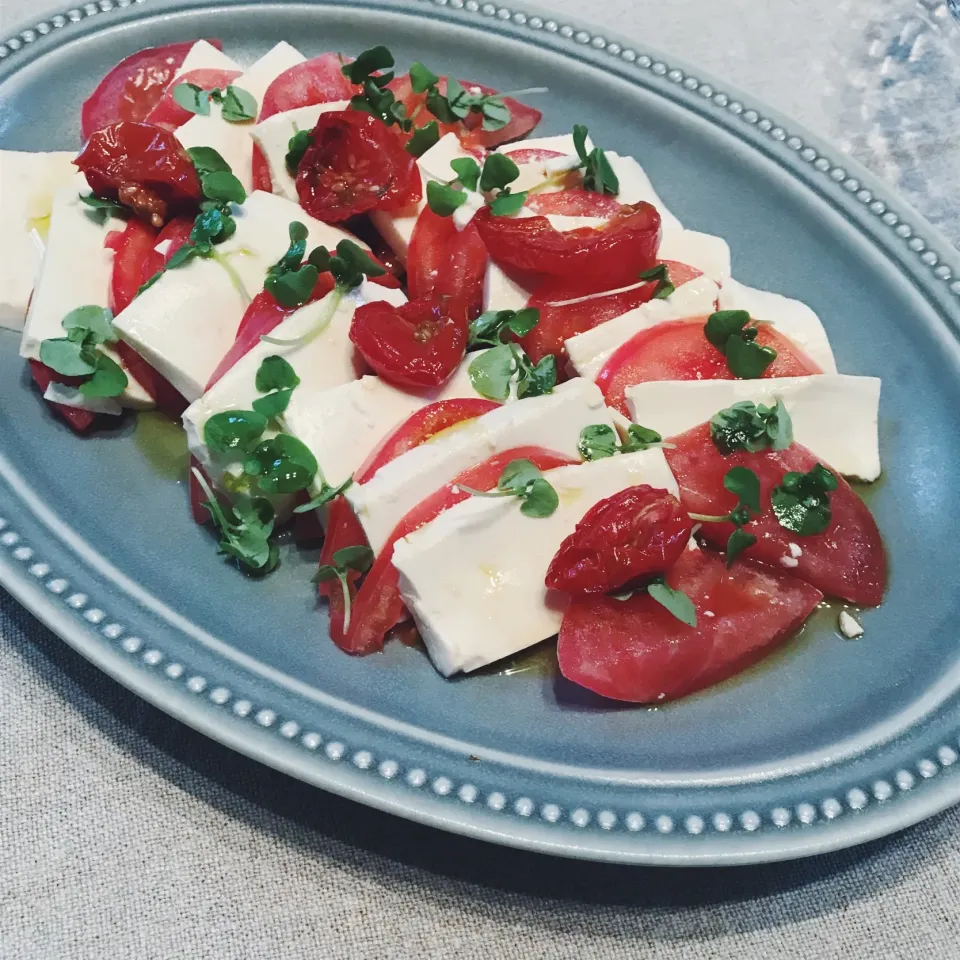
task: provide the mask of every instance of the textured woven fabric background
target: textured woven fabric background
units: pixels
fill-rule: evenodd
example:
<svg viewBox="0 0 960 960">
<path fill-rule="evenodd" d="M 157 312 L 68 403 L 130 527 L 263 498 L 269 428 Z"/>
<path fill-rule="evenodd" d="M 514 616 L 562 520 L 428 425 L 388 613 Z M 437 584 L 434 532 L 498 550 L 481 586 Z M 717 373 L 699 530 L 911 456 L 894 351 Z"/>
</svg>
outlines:
<svg viewBox="0 0 960 960">
<path fill-rule="evenodd" d="M 455 957 L 459 960 L 610 958 L 804 960 L 862 956 L 877 960 L 932 960 L 960 955 L 960 812 L 950 812 L 896 838 L 826 858 L 765 868 L 718 871 L 650 871 L 558 861 L 440 834 L 311 789 L 223 749 L 144 704 L 88 665 L 0 592 L 0 959 L 7 960 L 285 960 Z M 608 0 L 591 18 L 614 31 L 648 40 L 744 87 L 840 144 L 901 190 L 956 241 L 960 238 L 957 82 L 960 78 L 960 35 L 937 0 Z M 9 33 L 61 5 L 47 0 L 0 0 L 0 32 Z M 540 7 L 575 16 L 585 7 L 576 0 L 540 0 Z"/>
</svg>

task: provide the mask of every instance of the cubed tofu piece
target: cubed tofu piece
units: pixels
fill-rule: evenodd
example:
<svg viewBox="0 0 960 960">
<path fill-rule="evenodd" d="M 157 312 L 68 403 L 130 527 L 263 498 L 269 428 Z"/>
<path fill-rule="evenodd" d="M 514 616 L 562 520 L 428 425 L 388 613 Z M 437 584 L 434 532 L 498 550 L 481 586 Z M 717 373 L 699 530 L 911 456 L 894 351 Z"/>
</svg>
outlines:
<svg viewBox="0 0 960 960">
<path fill-rule="evenodd" d="M 739 402 L 748 401 L 771 406 L 781 399 L 792 420 L 794 440 L 811 451 L 825 463 L 846 476 L 866 481 L 877 480 L 881 471 L 878 434 L 878 411 L 881 383 L 879 378 L 845 375 L 826 374 L 810 376 L 748 380 L 661 381 L 646 382 L 627 388 L 626 398 L 633 420 L 668 437 L 677 435 L 710 419 L 714 414 Z"/>
<path fill-rule="evenodd" d="M 571 367 L 580 376 L 594 380 L 614 352 L 635 335 L 660 323 L 668 321 L 709 316 L 715 310 L 719 289 L 714 282 L 704 275 L 682 284 L 667 298 L 653 300 L 567 340 L 565 344 Z"/>
<path fill-rule="evenodd" d="M 74 309 L 86 305 L 107 306 L 113 267 L 113 251 L 103 246 L 108 233 L 126 228 L 124 221 L 108 218 L 104 219 L 80 200 L 80 193 L 89 194 L 89 188 L 81 175 L 75 173 L 70 185 L 58 190 L 54 197 L 46 248 L 22 334 L 20 355 L 26 359 L 39 360 L 42 341 L 67 336 L 61 322 Z M 138 408 L 150 408 L 153 404 L 152 398 L 125 367 L 129 385 L 119 399 L 123 405 Z M 115 350 L 102 346 L 103 351 L 123 366 Z"/>
<path fill-rule="evenodd" d="M 433 440 L 409 451 L 385 466 L 367 483 L 353 485 L 346 493 L 366 533 L 373 551 L 379 552 L 399 521 L 421 500 L 467 469 L 500 452 L 523 446 L 539 446 L 579 460 L 578 441 L 583 427 L 601 423 L 613 426 L 602 395 L 595 385 L 579 378 L 560 385 L 550 394 L 505 405 L 452 432 L 442 433 Z"/>
<path fill-rule="evenodd" d="M 206 116 L 196 115 L 176 130 L 175 135 L 184 147 L 209 147 L 218 151 L 249 193 L 252 189 L 252 168 L 253 146 L 249 124 L 227 122 L 222 119 L 220 106 L 212 103 L 210 114 Z M 280 42 L 235 80 L 235 85 L 253 96 L 260 108 L 264 94 L 272 82 L 288 69 L 304 62 L 306 58 L 287 42 Z"/>
<path fill-rule="evenodd" d="M 55 193 L 64 187 L 77 182 L 77 169 L 73 164 L 74 152 L 35 153 L 1 150 L 0 155 L 0 234 L 3 238 L 3 255 L 0 259 L 0 326 L 20 332 L 24 325 L 29 299 L 38 275 L 46 241 Z"/>
<path fill-rule="evenodd" d="M 747 310 L 753 319 L 774 324 L 777 330 L 806 351 L 810 358 L 820 366 L 824 373 L 837 373 L 837 368 L 832 349 L 821 321 L 815 312 L 803 302 L 774 293 L 750 287 L 731 279 L 722 284 L 718 300 L 720 310 Z"/>
<path fill-rule="evenodd" d="M 427 525 L 395 543 L 393 561 L 400 574 L 400 590 L 438 670 L 445 676 L 474 670 L 514 654 L 558 633 L 568 596 L 547 589 L 544 580 L 551 561 L 564 540 L 593 505 L 629 487 L 643 483 L 677 494 L 677 485 L 661 450 L 656 449 L 553 469 L 543 474 L 559 494 L 559 507 L 549 518 L 530 518 L 521 513 L 517 499 L 471 498 L 448 509 Z"/>
<path fill-rule="evenodd" d="M 216 247 L 216 258 L 195 258 L 186 265 L 164 274 L 161 279 L 134 300 L 114 321 L 118 333 L 181 392 L 190 403 L 202 396 L 209 378 L 234 341 L 239 324 L 250 300 L 262 290 L 267 270 L 281 258 L 289 246 L 289 224 L 296 220 L 308 228 L 307 250 L 321 244 L 331 249 L 343 238 L 355 240 L 350 234 L 311 218 L 294 202 L 259 190 L 250 195 L 242 206 L 233 207 L 238 229 L 232 238 Z"/>
</svg>

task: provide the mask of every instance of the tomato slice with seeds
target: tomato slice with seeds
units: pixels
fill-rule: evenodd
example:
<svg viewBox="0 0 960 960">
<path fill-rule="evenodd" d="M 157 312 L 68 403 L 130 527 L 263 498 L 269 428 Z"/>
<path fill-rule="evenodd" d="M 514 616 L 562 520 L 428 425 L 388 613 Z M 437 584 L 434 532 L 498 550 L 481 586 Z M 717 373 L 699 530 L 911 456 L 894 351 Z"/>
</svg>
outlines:
<svg viewBox="0 0 960 960">
<path fill-rule="evenodd" d="M 314 105 L 351 99 L 361 89 L 351 83 L 342 73 L 342 68 L 346 61 L 338 53 L 325 53 L 287 69 L 270 84 L 263 97 L 258 120 L 262 121 L 279 113 Z"/>
<path fill-rule="evenodd" d="M 488 207 L 479 211 L 473 219 L 493 259 L 510 267 L 566 278 L 579 277 L 585 287 L 594 290 L 611 289 L 633 283 L 638 274 L 655 264 L 660 232 L 660 218 L 655 208 L 646 202 L 631 206 L 625 204 L 603 229 L 581 229 L 565 232 L 557 231 L 545 216 L 519 218 L 493 215 Z"/>
<path fill-rule="evenodd" d="M 85 141 L 95 132 L 119 120 L 143 121 L 161 98 L 170 81 L 182 65 L 195 40 L 163 46 L 143 49 L 124 59 L 106 75 L 83 105 L 81 113 L 81 135 Z M 223 46 L 219 40 L 211 39 L 209 43 L 219 49 Z"/>
<path fill-rule="evenodd" d="M 483 307 L 484 284 L 489 257 L 477 229 L 472 223 L 460 231 L 450 217 L 440 217 L 426 206 L 418 217 L 411 239 L 407 256 L 407 280 L 411 300 L 431 299 L 442 304 L 446 313 L 455 318 L 463 318 L 468 322 L 479 316 Z"/>
<path fill-rule="evenodd" d="M 89 185 L 96 194 L 118 199 L 159 227 L 167 219 L 168 207 L 188 201 L 197 201 L 203 196 L 193 161 L 171 131 L 145 123 L 120 121 L 94 133 L 74 162 L 84 174 Z"/>
<path fill-rule="evenodd" d="M 442 305 L 431 299 L 411 301 L 400 306 L 381 301 L 368 302 L 356 310 L 351 324 L 350 339 L 369 366 L 387 382 L 404 389 L 429 389 L 441 386 L 455 371 L 465 355 L 468 336 L 466 317 L 449 317 Z"/>
<path fill-rule="evenodd" d="M 299 165 L 296 183 L 300 203 L 309 214 L 324 222 L 335 223 L 374 209 L 386 211 L 400 209 L 422 197 L 422 182 L 415 158 L 404 149 L 402 140 L 389 128 L 369 114 L 353 110 L 322 113 L 313 131 L 312 141 Z"/>
<path fill-rule="evenodd" d="M 531 194 L 526 203 L 526 208 L 537 214 L 544 215 L 551 214 L 578 217 L 593 217 L 612 218 L 620 212 L 623 206 L 615 197 L 577 187 L 547 193 Z"/>
<path fill-rule="evenodd" d="M 663 450 L 679 485 L 683 505 L 689 512 L 723 516 L 737 504 L 737 498 L 723 487 L 723 477 L 733 466 L 744 466 L 755 472 L 760 480 L 763 514 L 745 528 L 759 541 L 740 555 L 783 571 L 782 557 L 799 560 L 796 567 L 790 565 L 788 573 L 809 583 L 828 595 L 869 607 L 880 604 L 886 585 L 886 561 L 880 534 L 872 514 L 846 481 L 837 475 L 838 488 L 829 494 L 831 523 L 823 534 L 801 537 L 780 526 L 770 507 L 770 493 L 788 471 L 809 472 L 819 461 L 809 450 L 795 443 L 783 451 L 721 455 L 711 439 L 708 423 L 670 439 L 675 448 Z M 722 547 L 734 528 L 728 523 L 704 523 L 698 534 L 709 542 Z M 792 557 L 790 543 L 798 545 L 803 553 L 797 558 Z"/>
<path fill-rule="evenodd" d="M 643 590 L 624 601 L 606 596 L 574 596 L 565 613 L 559 635 L 558 660 L 563 677 L 604 697 L 627 702 L 659 703 L 688 695 L 734 675 L 763 657 L 800 627 L 824 596 L 814 586 L 753 564 L 739 561 L 728 571 L 721 556 L 704 550 L 685 550 L 666 576 L 666 583 L 691 597 L 697 612 L 697 627 L 682 623 Z"/>
<path fill-rule="evenodd" d="M 414 413 L 387 436 L 354 475 L 354 482 L 366 483 L 385 465 L 404 453 L 452 426 L 480 416 L 501 406 L 494 401 L 476 397 L 442 400 L 429 404 Z"/>
<path fill-rule="evenodd" d="M 259 342 L 261 337 L 268 334 L 301 307 L 283 307 L 267 290 L 262 290 L 249 304 L 239 324 L 234 342 L 231 347 L 215 369 L 206 386 L 206 390 L 210 389 L 244 356 Z M 314 302 L 327 296 L 334 289 L 334 281 L 331 274 L 325 273 L 320 275 L 309 302 Z"/>
<path fill-rule="evenodd" d="M 657 576 L 669 570 L 687 547 L 693 524 L 677 498 L 664 489 L 656 489 L 647 485 L 637 485 L 626 489 L 595 504 L 576 526 L 575 531 L 564 540 L 550 564 L 545 580 L 547 588 L 575 594 L 611 592 L 639 579 Z"/>
<path fill-rule="evenodd" d="M 82 434 L 88 431 L 96 418 L 96 414 L 89 411 L 49 401 L 44 402 L 59 415 L 75 433 Z M 41 392 L 45 392 L 48 386 L 54 382 L 61 383 L 71 386 L 76 386 L 83 381 L 83 377 L 67 377 L 60 374 L 38 360 L 28 360 L 31 375 Z"/>
<path fill-rule="evenodd" d="M 540 318 L 536 326 L 521 342 L 531 359 L 535 362 L 550 353 L 557 358 L 558 368 L 562 369 L 566 359 L 565 341 L 630 311 L 651 300 L 656 289 L 657 283 L 636 283 L 621 291 L 595 295 L 583 292 L 580 283 L 558 278 L 547 278 L 538 287 L 527 305 L 540 309 Z M 700 270 L 674 261 L 660 261 L 667 265 L 670 280 L 676 287 L 701 275 Z"/>
<path fill-rule="evenodd" d="M 174 98 L 174 90 L 178 85 L 186 83 L 194 85 L 204 90 L 224 89 L 241 75 L 242 71 L 217 68 L 192 70 L 182 75 L 168 85 L 160 99 L 147 116 L 145 122 L 171 130 L 177 129 L 192 118 L 194 114 L 182 107 Z"/>
<path fill-rule="evenodd" d="M 501 452 L 460 474 L 421 502 L 405 515 L 391 534 L 358 592 L 344 649 L 351 653 L 366 654 L 382 648 L 387 633 L 404 617 L 406 609 L 399 592 L 399 575 L 392 562 L 394 546 L 397 541 L 423 526 L 454 505 L 469 498 L 470 494 L 459 488 L 458 484 L 486 491 L 495 487 L 505 467 L 516 459 L 528 459 L 543 471 L 577 462 L 566 456 L 541 447 L 527 446 Z"/>
<path fill-rule="evenodd" d="M 104 246 L 114 250 L 114 256 L 109 297 L 109 305 L 114 315 L 118 314 L 130 304 L 142 286 L 162 267 L 163 259 L 154 249 L 158 241 L 158 233 L 154 228 L 132 216 L 123 231 L 114 231 L 107 235 Z"/>
</svg>

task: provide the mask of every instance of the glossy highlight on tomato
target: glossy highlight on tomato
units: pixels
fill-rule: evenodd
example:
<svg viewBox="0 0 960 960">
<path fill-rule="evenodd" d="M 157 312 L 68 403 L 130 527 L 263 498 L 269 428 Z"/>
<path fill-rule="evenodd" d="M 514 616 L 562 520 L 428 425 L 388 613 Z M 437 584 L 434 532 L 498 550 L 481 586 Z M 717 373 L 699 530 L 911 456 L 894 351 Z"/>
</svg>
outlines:
<svg viewBox="0 0 960 960">
<path fill-rule="evenodd" d="M 660 234 L 660 218 L 655 208 L 646 202 L 631 206 L 625 204 L 603 229 L 586 228 L 565 232 L 557 231 L 545 216 L 522 217 L 494 216 L 488 207 L 478 212 L 473 220 L 494 261 L 514 268 L 568 279 L 575 278 L 586 291 L 610 290 L 634 282 L 639 274 L 655 264 Z"/>
<path fill-rule="evenodd" d="M 577 525 L 574 532 L 565 539 L 551 562 L 545 580 L 547 588 L 574 594 L 609 593 L 635 581 L 660 575 L 670 569 L 687 547 L 693 524 L 677 498 L 665 490 L 637 484 L 595 504 Z"/>
<path fill-rule="evenodd" d="M 873 516 L 848 483 L 836 474 L 838 486 L 829 496 L 832 519 L 824 533 L 803 538 L 780 526 L 770 507 L 770 494 L 788 471 L 809 472 L 819 461 L 807 448 L 795 443 L 785 450 L 721 455 L 711 439 L 708 423 L 669 439 L 674 448 L 663 451 L 680 487 L 681 502 L 689 512 L 723 516 L 737 504 L 737 498 L 723 487 L 723 477 L 734 466 L 747 467 L 760 477 L 762 514 L 745 529 L 758 538 L 741 556 L 782 570 L 781 557 L 793 557 L 789 544 L 797 544 L 802 552 L 788 572 L 816 587 L 826 595 L 869 607 L 880 604 L 886 587 L 886 561 L 881 537 Z M 728 523 L 704 523 L 698 534 L 714 545 L 722 547 L 734 528 Z"/>
<path fill-rule="evenodd" d="M 402 142 L 391 129 L 369 114 L 354 109 L 322 114 L 312 133 L 312 140 L 299 165 L 296 183 L 300 203 L 309 214 L 324 222 L 337 223 L 370 210 L 398 210 L 422 197 L 422 182 L 415 158 L 404 149 Z"/>
<path fill-rule="evenodd" d="M 667 585 L 686 594 L 693 601 L 697 615 L 696 628 L 682 623 L 643 590 L 624 600 L 603 596 L 574 597 L 566 610 L 559 635 L 558 663 L 565 678 L 607 698 L 636 703 L 660 703 L 682 697 L 724 680 L 758 661 L 801 626 L 824 596 L 812 585 L 751 563 L 738 561 L 729 571 L 722 557 L 706 550 L 685 550 L 666 576 Z"/>
<path fill-rule="evenodd" d="M 124 59 L 106 75 L 83 105 L 81 113 L 81 135 L 85 141 L 95 132 L 119 120 L 144 121 L 160 99 L 173 76 L 179 70 L 195 41 L 187 41 L 164 46 L 143 49 Z M 209 43 L 220 49 L 222 45 L 219 40 L 211 39 Z"/>
<path fill-rule="evenodd" d="M 404 389 L 429 389 L 441 386 L 456 370 L 465 355 L 468 336 L 466 319 L 448 316 L 440 304 L 432 300 L 413 300 L 400 306 L 381 301 L 373 301 L 359 307 L 355 312 L 350 331 L 350 339 L 369 366 L 387 382 Z"/>
<path fill-rule="evenodd" d="M 406 609 L 399 591 L 399 575 L 392 561 L 394 547 L 397 541 L 425 525 L 451 507 L 469 498 L 470 494 L 459 485 L 485 491 L 494 488 L 508 463 L 518 459 L 528 459 L 542 471 L 578 462 L 568 457 L 541 447 L 530 446 L 516 448 L 498 453 L 474 467 L 469 468 L 426 498 L 406 514 L 391 534 L 358 592 L 350 627 L 347 633 L 345 649 L 352 653 L 362 654 L 381 649 L 387 633 L 405 617 Z"/>
<path fill-rule="evenodd" d="M 729 368 L 725 355 L 706 339 L 704 332 L 704 317 L 693 320 L 668 321 L 642 331 L 621 346 L 609 359 L 597 376 L 596 381 L 610 406 L 629 416 L 625 395 L 627 387 L 647 381 L 736 379 Z M 756 343 L 776 349 L 777 356 L 763 374 L 763 378 L 804 376 L 823 373 L 822 369 L 798 346 L 767 323 L 759 327 Z"/>
</svg>

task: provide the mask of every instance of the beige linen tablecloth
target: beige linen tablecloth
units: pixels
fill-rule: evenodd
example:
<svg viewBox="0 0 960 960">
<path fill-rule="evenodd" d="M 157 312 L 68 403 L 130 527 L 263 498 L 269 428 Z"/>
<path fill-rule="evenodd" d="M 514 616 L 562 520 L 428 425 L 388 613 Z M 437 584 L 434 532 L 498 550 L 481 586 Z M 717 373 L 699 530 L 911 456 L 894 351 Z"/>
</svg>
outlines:
<svg viewBox="0 0 960 960">
<path fill-rule="evenodd" d="M 552 860 L 437 833 L 311 789 L 223 749 L 143 703 L 81 660 L 0 591 L 0 958 L 7 960 L 297 960 L 308 958 L 439 958 L 458 960 L 508 958 L 813 960 L 854 957 L 923 960 L 960 956 L 960 811 L 948 813 L 893 839 L 830 857 L 767 868 L 693 872 L 626 869 Z M 736 83 L 838 143 L 903 192 L 956 242 L 960 236 L 960 149 L 957 145 L 960 33 L 937 0 L 608 0 L 591 8 L 578 0 L 539 0 L 557 16 L 586 14 L 598 25 L 655 45 Z M 0 34 L 32 24 L 61 5 L 45 0 L 0 0 Z"/>
</svg>

